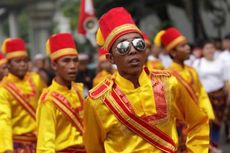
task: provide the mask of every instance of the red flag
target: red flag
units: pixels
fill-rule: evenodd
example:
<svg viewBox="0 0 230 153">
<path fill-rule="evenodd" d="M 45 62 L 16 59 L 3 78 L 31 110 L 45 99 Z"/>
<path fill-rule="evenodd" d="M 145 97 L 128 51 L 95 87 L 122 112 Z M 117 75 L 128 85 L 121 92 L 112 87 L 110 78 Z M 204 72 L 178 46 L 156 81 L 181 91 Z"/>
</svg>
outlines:
<svg viewBox="0 0 230 153">
<path fill-rule="evenodd" d="M 80 8 L 80 12 L 78 26 L 78 33 L 83 34 L 81 35 L 86 35 L 87 31 L 87 30 L 91 30 L 91 29 L 95 30 L 93 29 L 95 26 L 95 21 L 97 24 L 97 20 L 95 16 L 95 12 L 93 2 L 92 0 L 81 0 Z"/>
</svg>

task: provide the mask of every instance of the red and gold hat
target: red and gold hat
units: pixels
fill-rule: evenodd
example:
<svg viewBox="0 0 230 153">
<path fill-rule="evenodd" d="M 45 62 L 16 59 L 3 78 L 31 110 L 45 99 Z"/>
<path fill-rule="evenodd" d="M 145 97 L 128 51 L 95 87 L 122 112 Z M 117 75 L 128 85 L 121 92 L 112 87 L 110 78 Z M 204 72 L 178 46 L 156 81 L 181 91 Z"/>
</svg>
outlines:
<svg viewBox="0 0 230 153">
<path fill-rule="evenodd" d="M 23 39 L 19 38 L 7 38 L 9 39 L 5 39 L 2 45 L 2 51 L 6 56 L 7 59 L 13 59 L 11 58 L 21 57 L 28 56 L 28 55 L 25 43 Z"/>
<path fill-rule="evenodd" d="M 69 55 L 73 56 L 77 56 L 78 54 L 74 40 L 72 34 L 68 33 L 58 33 L 60 34 L 55 34 L 50 37 L 47 41 L 46 44 L 46 49 L 47 53 L 50 57 L 52 61 L 54 61 L 64 56 L 68 56 Z"/>
<path fill-rule="evenodd" d="M 162 30 L 158 32 L 155 36 L 153 41 L 154 45 L 158 47 L 162 47 L 162 46 L 161 42 L 162 44 L 161 39 L 162 35 L 166 32 L 163 30 Z"/>
<path fill-rule="evenodd" d="M 118 38 L 123 35 L 127 33 L 135 32 L 140 34 L 141 36 L 142 34 L 142 33 L 136 25 L 133 20 L 131 16 L 127 10 L 122 7 L 118 7 L 110 10 L 101 17 L 99 21 L 99 28 L 97 32 L 96 39 L 98 45 L 104 48 L 108 51 L 109 51 L 112 45 L 115 41 Z"/>
<path fill-rule="evenodd" d="M 172 27 L 167 29 L 166 29 L 164 33 L 161 37 L 161 41 L 163 45 L 164 46 L 166 51 L 169 51 L 176 47 L 178 44 L 184 41 L 186 41 L 186 37 L 181 34 L 176 28 Z"/>
<path fill-rule="evenodd" d="M 141 33 L 143 34 L 143 36 L 145 43 L 149 46 L 151 46 L 151 44 L 150 40 L 148 36 L 145 32 Z"/>
<path fill-rule="evenodd" d="M 5 58 L 4 53 L 3 55 L 0 51 L 0 66 L 1 66 L 6 63 L 7 63 L 7 59 Z"/>
<path fill-rule="evenodd" d="M 108 53 L 107 50 L 102 47 L 101 46 L 98 50 L 98 55 L 99 61 L 105 61 L 106 59 L 106 54 Z"/>
</svg>

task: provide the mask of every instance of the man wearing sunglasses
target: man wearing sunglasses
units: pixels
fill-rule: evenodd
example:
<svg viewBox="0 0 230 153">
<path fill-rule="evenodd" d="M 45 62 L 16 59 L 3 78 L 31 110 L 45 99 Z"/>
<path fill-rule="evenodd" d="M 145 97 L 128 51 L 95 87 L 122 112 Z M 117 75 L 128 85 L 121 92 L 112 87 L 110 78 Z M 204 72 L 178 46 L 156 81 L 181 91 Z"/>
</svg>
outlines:
<svg viewBox="0 0 230 153">
<path fill-rule="evenodd" d="M 112 153 L 116 152 L 125 153 L 146 153 L 162 153 L 160 152 L 172 153 L 177 150 L 177 136 L 175 119 L 180 119 L 185 121 L 188 126 L 188 132 L 187 151 L 195 153 L 201 152 L 208 153 L 209 135 L 209 126 L 207 117 L 192 100 L 182 85 L 167 71 L 160 71 L 158 70 L 153 72 L 143 68 L 146 60 L 146 48 L 142 33 L 135 24 L 130 14 L 122 7 L 112 9 L 103 15 L 99 21 L 99 28 L 97 34 L 97 43 L 108 51 L 107 58 L 111 63 L 117 65 L 117 72 L 107 78 L 101 83 L 90 91 L 89 96 L 85 102 L 84 113 L 84 124 L 85 128 L 84 137 L 84 142 L 88 153 Z"/>
</svg>

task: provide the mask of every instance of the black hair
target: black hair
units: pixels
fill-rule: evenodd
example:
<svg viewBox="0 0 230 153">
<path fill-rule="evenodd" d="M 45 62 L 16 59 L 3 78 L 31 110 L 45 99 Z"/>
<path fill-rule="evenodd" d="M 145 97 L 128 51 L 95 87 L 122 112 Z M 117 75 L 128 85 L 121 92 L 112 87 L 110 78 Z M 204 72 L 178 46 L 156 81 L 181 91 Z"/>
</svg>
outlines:
<svg viewBox="0 0 230 153">
<path fill-rule="evenodd" d="M 214 40 L 210 39 L 206 39 L 208 40 L 203 40 L 200 46 L 201 48 L 205 48 L 203 47 L 207 44 L 213 44 L 215 47 L 215 43 Z"/>
<path fill-rule="evenodd" d="M 224 40 L 230 40 L 230 33 L 228 34 L 226 34 L 224 38 Z"/>
</svg>

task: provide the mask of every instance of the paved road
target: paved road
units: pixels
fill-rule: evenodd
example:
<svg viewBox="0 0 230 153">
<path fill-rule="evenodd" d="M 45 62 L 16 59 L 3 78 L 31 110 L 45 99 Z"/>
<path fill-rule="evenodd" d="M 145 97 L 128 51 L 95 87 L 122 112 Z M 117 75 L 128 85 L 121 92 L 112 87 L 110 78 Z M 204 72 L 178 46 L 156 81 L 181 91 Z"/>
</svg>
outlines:
<svg viewBox="0 0 230 153">
<path fill-rule="evenodd" d="M 220 144 L 220 148 L 222 149 L 223 153 L 230 153 L 230 143 L 226 143 L 225 140 L 225 138 L 224 133 L 225 135 L 224 130 L 222 127 L 221 133 Z"/>
</svg>

